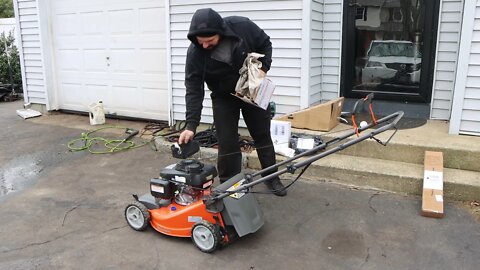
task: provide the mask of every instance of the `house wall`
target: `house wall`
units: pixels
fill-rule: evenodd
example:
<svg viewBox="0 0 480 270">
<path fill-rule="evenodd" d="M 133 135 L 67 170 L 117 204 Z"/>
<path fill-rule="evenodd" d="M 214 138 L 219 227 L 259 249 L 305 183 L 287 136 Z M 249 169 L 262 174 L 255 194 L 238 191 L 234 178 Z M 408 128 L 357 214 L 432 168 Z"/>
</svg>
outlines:
<svg viewBox="0 0 480 270">
<path fill-rule="evenodd" d="M 446 120 L 450 119 L 452 103 L 454 93 L 455 79 L 457 67 L 458 54 L 460 41 L 460 33 L 462 28 L 463 6 L 463 0 L 441 0 L 440 12 L 438 28 L 435 71 L 434 76 L 433 89 L 431 107 L 431 119 L 441 119 Z"/>
<path fill-rule="evenodd" d="M 14 6 L 15 16 L 17 19 L 17 37 L 18 47 L 20 54 L 20 60 L 22 68 L 23 88 L 26 102 L 41 104 L 46 104 L 47 102 L 45 83 L 44 61 L 42 53 L 39 20 L 39 11 L 37 1 L 33 0 L 14 0 Z"/>
<path fill-rule="evenodd" d="M 475 1 L 469 1 L 465 2 L 464 14 L 462 24 L 461 38 L 458 69 L 456 79 L 454 98 L 452 109 L 452 113 L 449 132 L 455 134 L 480 135 L 480 0 Z"/>
<path fill-rule="evenodd" d="M 197 9 L 209 7 L 220 13 L 223 17 L 235 15 L 248 17 L 261 27 L 271 38 L 273 46 L 273 60 L 271 69 L 268 74 L 277 86 L 272 100 L 276 102 L 278 114 L 283 114 L 300 109 L 301 83 L 302 27 L 302 0 L 277 0 L 273 1 L 249 0 L 236 1 L 230 0 L 170 0 L 171 53 L 173 120 L 185 120 L 185 95 L 184 76 L 186 53 L 190 43 L 186 38 L 192 15 Z M 213 120 L 209 90 L 205 95 L 204 105 L 201 122 L 212 124 Z M 268 7 L 268 12 L 264 11 Z"/>
</svg>

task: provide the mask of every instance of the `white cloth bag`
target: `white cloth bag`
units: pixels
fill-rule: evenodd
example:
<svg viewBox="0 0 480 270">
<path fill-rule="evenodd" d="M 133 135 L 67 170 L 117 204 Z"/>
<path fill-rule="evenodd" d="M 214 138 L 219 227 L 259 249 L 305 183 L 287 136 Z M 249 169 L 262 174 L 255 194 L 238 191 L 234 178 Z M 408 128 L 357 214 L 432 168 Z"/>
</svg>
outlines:
<svg viewBox="0 0 480 270">
<path fill-rule="evenodd" d="M 247 97 L 252 100 L 255 99 L 260 85 L 264 78 L 261 74 L 262 61 L 257 60 L 265 55 L 256 53 L 249 53 L 244 61 L 242 68 L 239 71 L 240 77 L 236 84 L 235 91 L 236 93 Z"/>
</svg>

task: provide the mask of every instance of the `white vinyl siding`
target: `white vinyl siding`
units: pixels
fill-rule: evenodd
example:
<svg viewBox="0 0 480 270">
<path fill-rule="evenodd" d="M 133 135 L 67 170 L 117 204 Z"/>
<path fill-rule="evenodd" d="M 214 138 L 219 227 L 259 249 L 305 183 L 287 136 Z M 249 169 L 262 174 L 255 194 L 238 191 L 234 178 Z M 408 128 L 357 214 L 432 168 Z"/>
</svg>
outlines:
<svg viewBox="0 0 480 270">
<path fill-rule="evenodd" d="M 439 119 L 446 120 L 450 119 L 454 89 L 460 39 L 460 32 L 462 27 L 463 5 L 463 0 L 441 0 L 438 29 L 436 61 L 433 88 L 431 108 L 431 119 Z"/>
<path fill-rule="evenodd" d="M 455 134 L 480 135 L 480 0 L 473 2 L 469 2 L 465 4 L 465 15 L 463 22 L 460 50 L 458 73 L 456 79 L 456 88 L 449 132 Z"/>
<path fill-rule="evenodd" d="M 480 1 L 476 1 L 475 15 L 469 62 L 464 97 L 459 133 L 464 134 L 469 134 L 480 135 Z"/>
<path fill-rule="evenodd" d="M 17 25 L 18 29 L 17 34 L 17 40 L 22 70 L 23 89 L 26 102 L 41 104 L 47 104 L 45 81 L 44 61 L 42 53 L 39 24 L 39 15 L 37 1 L 33 0 L 15 0 L 14 3 L 15 16 L 17 20 Z"/>
<path fill-rule="evenodd" d="M 273 47 L 273 60 L 271 69 L 267 74 L 277 86 L 272 100 L 276 102 L 278 114 L 283 114 L 300 109 L 301 83 L 302 7 L 302 0 L 282 0 L 270 1 L 248 0 L 239 1 L 227 0 L 212 0 L 208 1 L 192 0 L 170 0 L 171 53 L 173 120 L 185 120 L 185 96 L 184 75 L 186 54 L 190 41 L 186 38 L 191 18 L 196 10 L 200 8 L 211 8 L 217 11 L 223 17 L 235 15 L 248 17 L 270 36 Z M 210 93 L 207 89 L 203 106 L 201 122 L 206 123 L 212 123 L 213 119 L 211 106 Z"/>
<path fill-rule="evenodd" d="M 341 51 L 342 21 L 343 0 L 325 0 L 323 4 L 323 20 L 322 33 L 323 35 L 321 61 L 322 72 L 321 81 L 321 103 L 339 97 L 340 79 Z"/>
</svg>

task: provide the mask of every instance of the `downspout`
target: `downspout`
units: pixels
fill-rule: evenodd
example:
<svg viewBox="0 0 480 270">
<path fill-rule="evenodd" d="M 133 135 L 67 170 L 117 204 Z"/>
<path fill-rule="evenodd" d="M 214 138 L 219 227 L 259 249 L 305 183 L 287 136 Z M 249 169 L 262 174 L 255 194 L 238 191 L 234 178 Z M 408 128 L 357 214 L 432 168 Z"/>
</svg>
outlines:
<svg viewBox="0 0 480 270">
<path fill-rule="evenodd" d="M 173 97 L 172 74 L 172 69 L 171 41 L 170 8 L 170 0 L 165 0 L 165 14 L 166 32 L 166 36 L 167 36 L 166 40 L 167 44 L 166 43 L 167 63 L 167 82 L 168 102 L 168 122 L 171 127 L 173 124 Z"/>
<path fill-rule="evenodd" d="M 300 108 L 303 109 L 309 107 L 310 103 L 310 68 L 310 64 L 311 50 L 310 52 L 311 44 L 311 0 L 302 0 L 302 28 L 301 35 L 302 33 L 301 41 L 302 39 L 301 58 L 301 67 L 300 104 Z"/>
<path fill-rule="evenodd" d="M 26 81 L 26 77 L 24 61 L 23 44 L 20 25 L 20 17 L 18 4 L 18 0 L 13 0 L 13 5 L 15 17 L 16 27 L 15 31 L 16 35 L 17 45 L 18 45 L 17 49 L 19 50 L 19 55 L 21 68 L 22 84 L 24 98 L 24 102 L 25 104 L 29 103 L 28 91 Z"/>
<path fill-rule="evenodd" d="M 39 29 L 39 35 L 41 50 L 42 67 L 45 91 L 46 107 L 47 110 L 55 110 L 59 108 L 58 101 L 58 89 L 55 82 L 54 63 L 54 43 L 52 37 L 51 25 L 50 20 L 51 19 L 50 12 L 50 0 L 45 1 L 41 1 L 37 0 L 38 19 Z"/>
</svg>

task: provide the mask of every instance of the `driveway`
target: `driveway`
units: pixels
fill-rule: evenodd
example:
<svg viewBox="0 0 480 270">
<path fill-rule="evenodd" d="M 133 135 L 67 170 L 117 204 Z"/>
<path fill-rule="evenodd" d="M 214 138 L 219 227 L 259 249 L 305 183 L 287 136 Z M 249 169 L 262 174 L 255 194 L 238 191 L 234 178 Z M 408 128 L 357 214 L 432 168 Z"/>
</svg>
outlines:
<svg viewBox="0 0 480 270">
<path fill-rule="evenodd" d="M 287 197 L 258 195 L 267 222 L 261 230 L 211 254 L 205 254 L 196 249 L 190 240 L 164 236 L 150 228 L 143 232 L 136 232 L 128 227 L 123 216 L 124 207 L 131 199 L 131 194 L 148 192 L 150 178 L 157 176 L 160 169 L 176 162 L 168 153 L 156 152 L 147 147 L 108 155 L 95 155 L 84 152 L 68 152 L 66 145 L 83 131 L 65 126 L 32 123 L 16 116 L 14 111 L 20 103 L 0 103 L 0 138 L 0 183 L 2 187 L 0 199 L 0 269 L 258 269 L 446 269 L 477 269 L 480 264 L 480 225 L 466 211 L 450 203 L 446 203 L 446 215 L 442 220 L 419 216 L 421 198 L 370 190 L 345 187 L 317 181 L 300 181 L 292 186 Z"/>
</svg>

